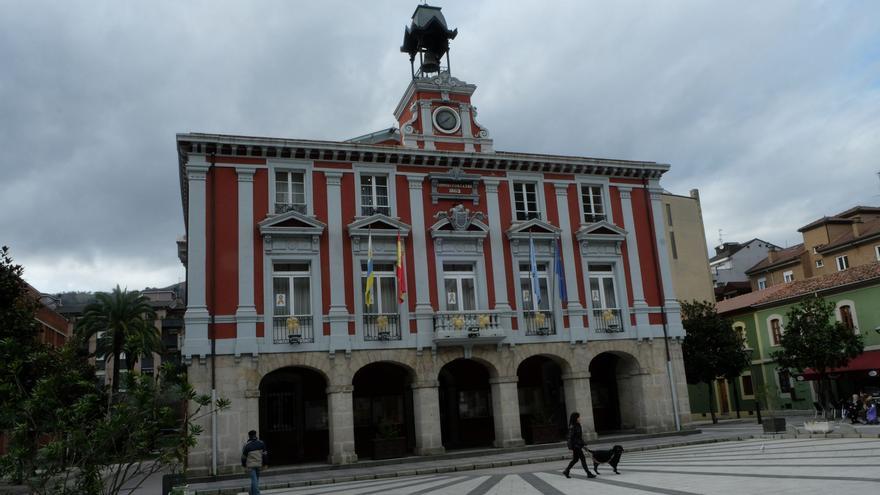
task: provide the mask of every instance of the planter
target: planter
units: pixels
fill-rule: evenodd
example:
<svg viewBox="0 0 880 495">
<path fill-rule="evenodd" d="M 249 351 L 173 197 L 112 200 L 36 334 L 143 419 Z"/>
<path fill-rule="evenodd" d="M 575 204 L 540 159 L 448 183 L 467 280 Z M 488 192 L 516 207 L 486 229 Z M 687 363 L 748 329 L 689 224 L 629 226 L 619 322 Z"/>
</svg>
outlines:
<svg viewBox="0 0 880 495">
<path fill-rule="evenodd" d="M 380 439 L 373 439 L 373 459 L 388 459 L 406 456 L 406 437 L 398 437 L 400 438 Z"/>
<path fill-rule="evenodd" d="M 804 424 L 804 429 L 810 433 L 823 433 L 823 434 L 832 432 L 834 430 L 833 423 L 829 421 L 807 421 Z"/>
<path fill-rule="evenodd" d="M 763 429 L 764 433 L 777 433 L 786 431 L 786 423 L 785 418 L 772 417 L 774 418 L 765 418 L 763 421 Z"/>
<path fill-rule="evenodd" d="M 537 444 L 552 443 L 560 440 L 559 427 L 556 425 L 531 425 L 532 444 Z"/>
</svg>

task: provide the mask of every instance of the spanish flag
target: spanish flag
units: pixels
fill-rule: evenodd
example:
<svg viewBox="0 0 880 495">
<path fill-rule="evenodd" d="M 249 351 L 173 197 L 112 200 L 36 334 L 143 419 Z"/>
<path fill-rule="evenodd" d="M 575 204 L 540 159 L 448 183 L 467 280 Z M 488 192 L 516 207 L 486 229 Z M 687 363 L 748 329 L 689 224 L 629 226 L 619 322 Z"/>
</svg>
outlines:
<svg viewBox="0 0 880 495">
<path fill-rule="evenodd" d="M 373 288 L 375 277 L 373 271 L 373 261 L 372 238 L 370 233 L 368 237 L 368 249 L 367 272 L 366 284 L 364 298 L 366 307 L 369 307 L 373 305 Z"/>
<path fill-rule="evenodd" d="M 397 242 L 397 262 L 396 271 L 399 303 L 404 303 L 407 292 L 407 285 L 405 263 L 405 255 L 404 248 L 399 231 L 398 231 Z"/>
</svg>

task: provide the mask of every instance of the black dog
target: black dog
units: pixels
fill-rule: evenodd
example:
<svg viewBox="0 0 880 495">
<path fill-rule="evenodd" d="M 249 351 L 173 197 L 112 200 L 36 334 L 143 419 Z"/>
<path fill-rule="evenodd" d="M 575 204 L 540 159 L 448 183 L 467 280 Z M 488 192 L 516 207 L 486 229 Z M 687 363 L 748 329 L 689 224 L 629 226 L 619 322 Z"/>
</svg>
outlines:
<svg viewBox="0 0 880 495">
<path fill-rule="evenodd" d="M 613 469 L 615 474 L 620 474 L 617 468 L 619 462 L 622 454 L 624 451 L 623 447 L 619 445 L 615 445 L 611 450 L 595 450 L 586 449 L 592 459 L 597 476 L 599 463 L 600 464 L 608 463 Z"/>
</svg>

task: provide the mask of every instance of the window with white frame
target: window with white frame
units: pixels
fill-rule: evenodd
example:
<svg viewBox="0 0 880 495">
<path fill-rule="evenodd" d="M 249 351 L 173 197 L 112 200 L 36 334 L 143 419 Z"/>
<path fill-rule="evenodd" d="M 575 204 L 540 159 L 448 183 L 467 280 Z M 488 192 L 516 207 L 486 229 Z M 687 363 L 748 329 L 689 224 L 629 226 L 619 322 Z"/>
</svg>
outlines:
<svg viewBox="0 0 880 495">
<path fill-rule="evenodd" d="M 313 338 L 312 330 L 311 275 L 309 263 L 273 263 L 273 334 L 276 342 L 283 342 L 288 340 L 290 335 L 299 335 L 307 341 Z"/>
<path fill-rule="evenodd" d="M 815 261 L 815 265 L 817 268 L 821 268 L 824 267 L 824 261 L 820 259 Z"/>
<path fill-rule="evenodd" d="M 836 259 L 836 263 L 838 271 L 842 271 L 848 269 L 849 267 L 848 255 L 842 255 L 842 256 L 838 256 Z"/>
<path fill-rule="evenodd" d="M 880 260 L 880 245 L 876 245 L 875 247 L 874 245 L 875 253 L 875 258 L 878 260 Z"/>
<path fill-rule="evenodd" d="M 473 264 L 461 263 L 444 263 L 443 268 L 443 276 L 445 305 L 447 311 L 472 311 L 478 309 L 476 281 Z"/>
<path fill-rule="evenodd" d="M 387 215 L 391 215 L 388 174 L 361 173 L 360 181 L 361 216 L 369 216 L 377 213 Z"/>
<path fill-rule="evenodd" d="M 363 310 L 365 314 L 387 315 L 392 314 L 396 315 L 398 313 L 396 273 L 395 272 L 395 264 L 391 262 L 383 263 L 376 263 L 374 260 L 373 269 L 374 280 L 372 288 L 373 296 L 372 304 L 368 305 L 366 300 L 363 301 Z M 365 293 L 368 273 L 368 269 L 367 262 L 362 262 L 362 285 L 361 283 L 362 294 Z"/>
<path fill-rule="evenodd" d="M 306 184 L 305 181 L 305 172 L 300 170 L 275 170 L 275 213 L 282 213 L 293 210 L 305 214 L 307 213 Z"/>
<path fill-rule="evenodd" d="M 839 306 L 838 310 L 841 323 L 848 329 L 853 332 L 856 330 L 856 326 L 852 308 L 848 303 L 843 305 Z"/>
<path fill-rule="evenodd" d="M 785 283 L 789 283 L 794 281 L 794 278 L 793 271 L 789 270 L 790 271 L 785 271 L 783 274 L 784 281 Z"/>
<path fill-rule="evenodd" d="M 538 279 L 538 285 L 541 297 L 540 303 L 536 304 L 536 300 L 533 293 L 531 268 L 529 263 L 520 263 L 520 284 L 522 301 L 524 311 L 546 311 L 550 309 L 549 302 L 547 266 L 545 263 L 536 263 Z"/>
<path fill-rule="evenodd" d="M 541 218 L 539 207 L 539 203 L 537 186 L 536 182 L 514 181 L 512 185 L 513 186 L 514 206 L 516 220 L 521 221 L 536 218 Z"/>
<path fill-rule="evenodd" d="M 745 326 L 741 323 L 734 324 L 734 329 L 742 342 L 744 349 L 751 349 L 748 342 L 746 330 Z"/>
<path fill-rule="evenodd" d="M 588 264 L 589 278 L 590 296 L 592 303 L 593 309 L 618 309 L 618 304 L 615 286 L 614 266 L 610 264 Z"/>
<path fill-rule="evenodd" d="M 766 278 L 764 277 L 757 279 L 757 284 L 758 290 L 761 290 L 766 289 Z"/>
<path fill-rule="evenodd" d="M 606 215 L 603 194 L 603 187 L 600 185 L 595 185 L 581 184 L 581 193 L 583 209 L 583 221 L 586 223 L 593 223 L 606 220 Z"/>
</svg>

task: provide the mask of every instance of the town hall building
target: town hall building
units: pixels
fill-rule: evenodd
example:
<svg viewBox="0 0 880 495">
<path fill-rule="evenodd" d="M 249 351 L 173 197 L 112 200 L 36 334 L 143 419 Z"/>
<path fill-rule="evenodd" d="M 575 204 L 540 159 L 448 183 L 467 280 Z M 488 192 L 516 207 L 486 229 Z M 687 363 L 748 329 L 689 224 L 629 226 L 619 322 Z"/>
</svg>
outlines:
<svg viewBox="0 0 880 495">
<path fill-rule="evenodd" d="M 432 455 L 456 449 L 558 441 L 564 437 L 569 412 L 580 411 L 588 437 L 619 431 L 652 432 L 675 430 L 690 413 L 681 352 L 682 324 L 672 282 L 662 210 L 660 179 L 670 166 L 653 162 L 496 151 L 490 131 L 480 124 L 472 99 L 477 87 L 453 76 L 449 69 L 449 41 L 456 37 L 437 7 L 418 5 L 400 51 L 409 55 L 413 75 L 395 110 L 396 126 L 342 142 L 192 133 L 177 136 L 186 237 L 182 252 L 187 268 L 187 305 L 182 352 L 194 388 L 231 399 L 231 408 L 203 418 L 204 432 L 188 457 L 191 473 L 232 472 L 238 469 L 241 445 L 252 428 L 266 441 L 274 465 L 316 462 L 344 463 L 407 455 Z"/>
</svg>

